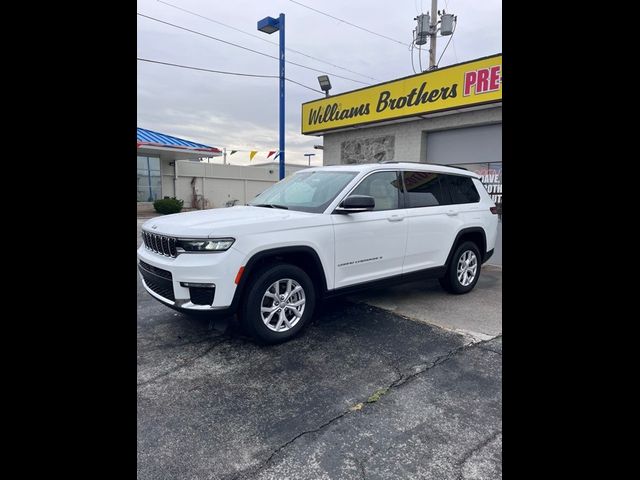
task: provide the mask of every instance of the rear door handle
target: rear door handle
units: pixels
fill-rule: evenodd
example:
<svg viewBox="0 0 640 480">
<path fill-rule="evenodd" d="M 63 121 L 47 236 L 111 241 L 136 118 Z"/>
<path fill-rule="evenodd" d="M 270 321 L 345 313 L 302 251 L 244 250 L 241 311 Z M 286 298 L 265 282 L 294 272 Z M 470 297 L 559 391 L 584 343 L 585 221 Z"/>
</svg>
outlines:
<svg viewBox="0 0 640 480">
<path fill-rule="evenodd" d="M 447 215 L 451 216 L 455 216 L 458 215 L 458 211 L 451 209 L 447 211 Z"/>
<path fill-rule="evenodd" d="M 404 218 L 404 216 L 396 214 L 387 217 L 388 221 L 393 222 L 402 221 Z"/>
</svg>

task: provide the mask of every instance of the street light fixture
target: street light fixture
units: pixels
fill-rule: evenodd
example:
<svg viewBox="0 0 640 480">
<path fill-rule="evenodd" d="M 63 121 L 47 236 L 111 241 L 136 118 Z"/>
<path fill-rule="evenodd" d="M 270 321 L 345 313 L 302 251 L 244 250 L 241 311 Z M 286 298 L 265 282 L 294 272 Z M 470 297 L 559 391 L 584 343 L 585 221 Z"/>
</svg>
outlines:
<svg viewBox="0 0 640 480">
<path fill-rule="evenodd" d="M 257 29 L 265 33 L 271 34 L 279 30 L 279 124 L 279 179 L 282 180 L 285 175 L 285 123 L 284 119 L 285 113 L 285 16 L 282 12 L 277 19 L 272 17 L 266 17 L 257 22 Z"/>
<path fill-rule="evenodd" d="M 329 91 L 332 87 L 328 76 L 326 75 L 321 75 L 323 76 L 318 76 L 318 80 L 320 85 L 321 90 L 323 90 L 327 98 L 329 95 Z"/>
</svg>

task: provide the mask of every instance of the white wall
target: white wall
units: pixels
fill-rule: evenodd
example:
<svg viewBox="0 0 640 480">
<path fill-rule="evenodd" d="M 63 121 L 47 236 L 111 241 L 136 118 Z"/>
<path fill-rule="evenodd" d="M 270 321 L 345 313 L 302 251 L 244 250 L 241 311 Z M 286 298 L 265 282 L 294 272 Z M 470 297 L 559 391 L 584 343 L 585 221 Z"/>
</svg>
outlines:
<svg viewBox="0 0 640 480">
<path fill-rule="evenodd" d="M 204 195 L 206 208 L 216 208 L 225 207 L 226 202 L 237 199 L 237 204 L 245 204 L 267 188 L 278 181 L 278 171 L 269 174 L 269 169 L 255 168 L 251 166 L 246 166 L 211 164 L 197 162 L 177 161 L 178 174 L 176 198 L 184 200 L 184 208 L 192 208 L 193 192 L 192 179 L 195 178 L 194 186 L 196 194 Z M 170 165 L 168 160 L 162 160 L 161 165 L 161 172 L 163 176 L 162 189 L 162 196 L 174 196 L 174 166 Z"/>
</svg>

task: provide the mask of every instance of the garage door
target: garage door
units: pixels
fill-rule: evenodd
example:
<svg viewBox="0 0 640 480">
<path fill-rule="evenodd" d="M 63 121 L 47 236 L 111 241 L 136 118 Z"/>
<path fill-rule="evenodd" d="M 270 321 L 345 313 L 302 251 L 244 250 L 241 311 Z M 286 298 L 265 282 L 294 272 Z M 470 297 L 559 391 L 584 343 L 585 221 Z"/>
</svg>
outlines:
<svg viewBox="0 0 640 480">
<path fill-rule="evenodd" d="M 489 263 L 502 266 L 502 128 L 501 124 L 457 129 L 437 132 L 427 132 L 426 137 L 426 163 L 460 166 L 482 175 L 482 181 L 498 208 L 500 222 L 498 228 L 498 236 L 494 255 Z"/>
<path fill-rule="evenodd" d="M 447 165 L 502 162 L 502 124 L 491 125 L 434 132 L 428 132 L 426 136 L 426 162 Z"/>
</svg>

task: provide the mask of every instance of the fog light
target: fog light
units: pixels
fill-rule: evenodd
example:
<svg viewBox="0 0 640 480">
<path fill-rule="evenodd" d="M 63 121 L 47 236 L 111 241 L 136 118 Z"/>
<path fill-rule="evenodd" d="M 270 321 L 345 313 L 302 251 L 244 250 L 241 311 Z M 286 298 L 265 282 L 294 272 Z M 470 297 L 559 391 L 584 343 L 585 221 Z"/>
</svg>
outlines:
<svg viewBox="0 0 640 480">
<path fill-rule="evenodd" d="M 180 286 L 187 288 L 214 288 L 216 284 L 210 283 L 204 283 L 184 282 L 180 282 Z"/>
</svg>

